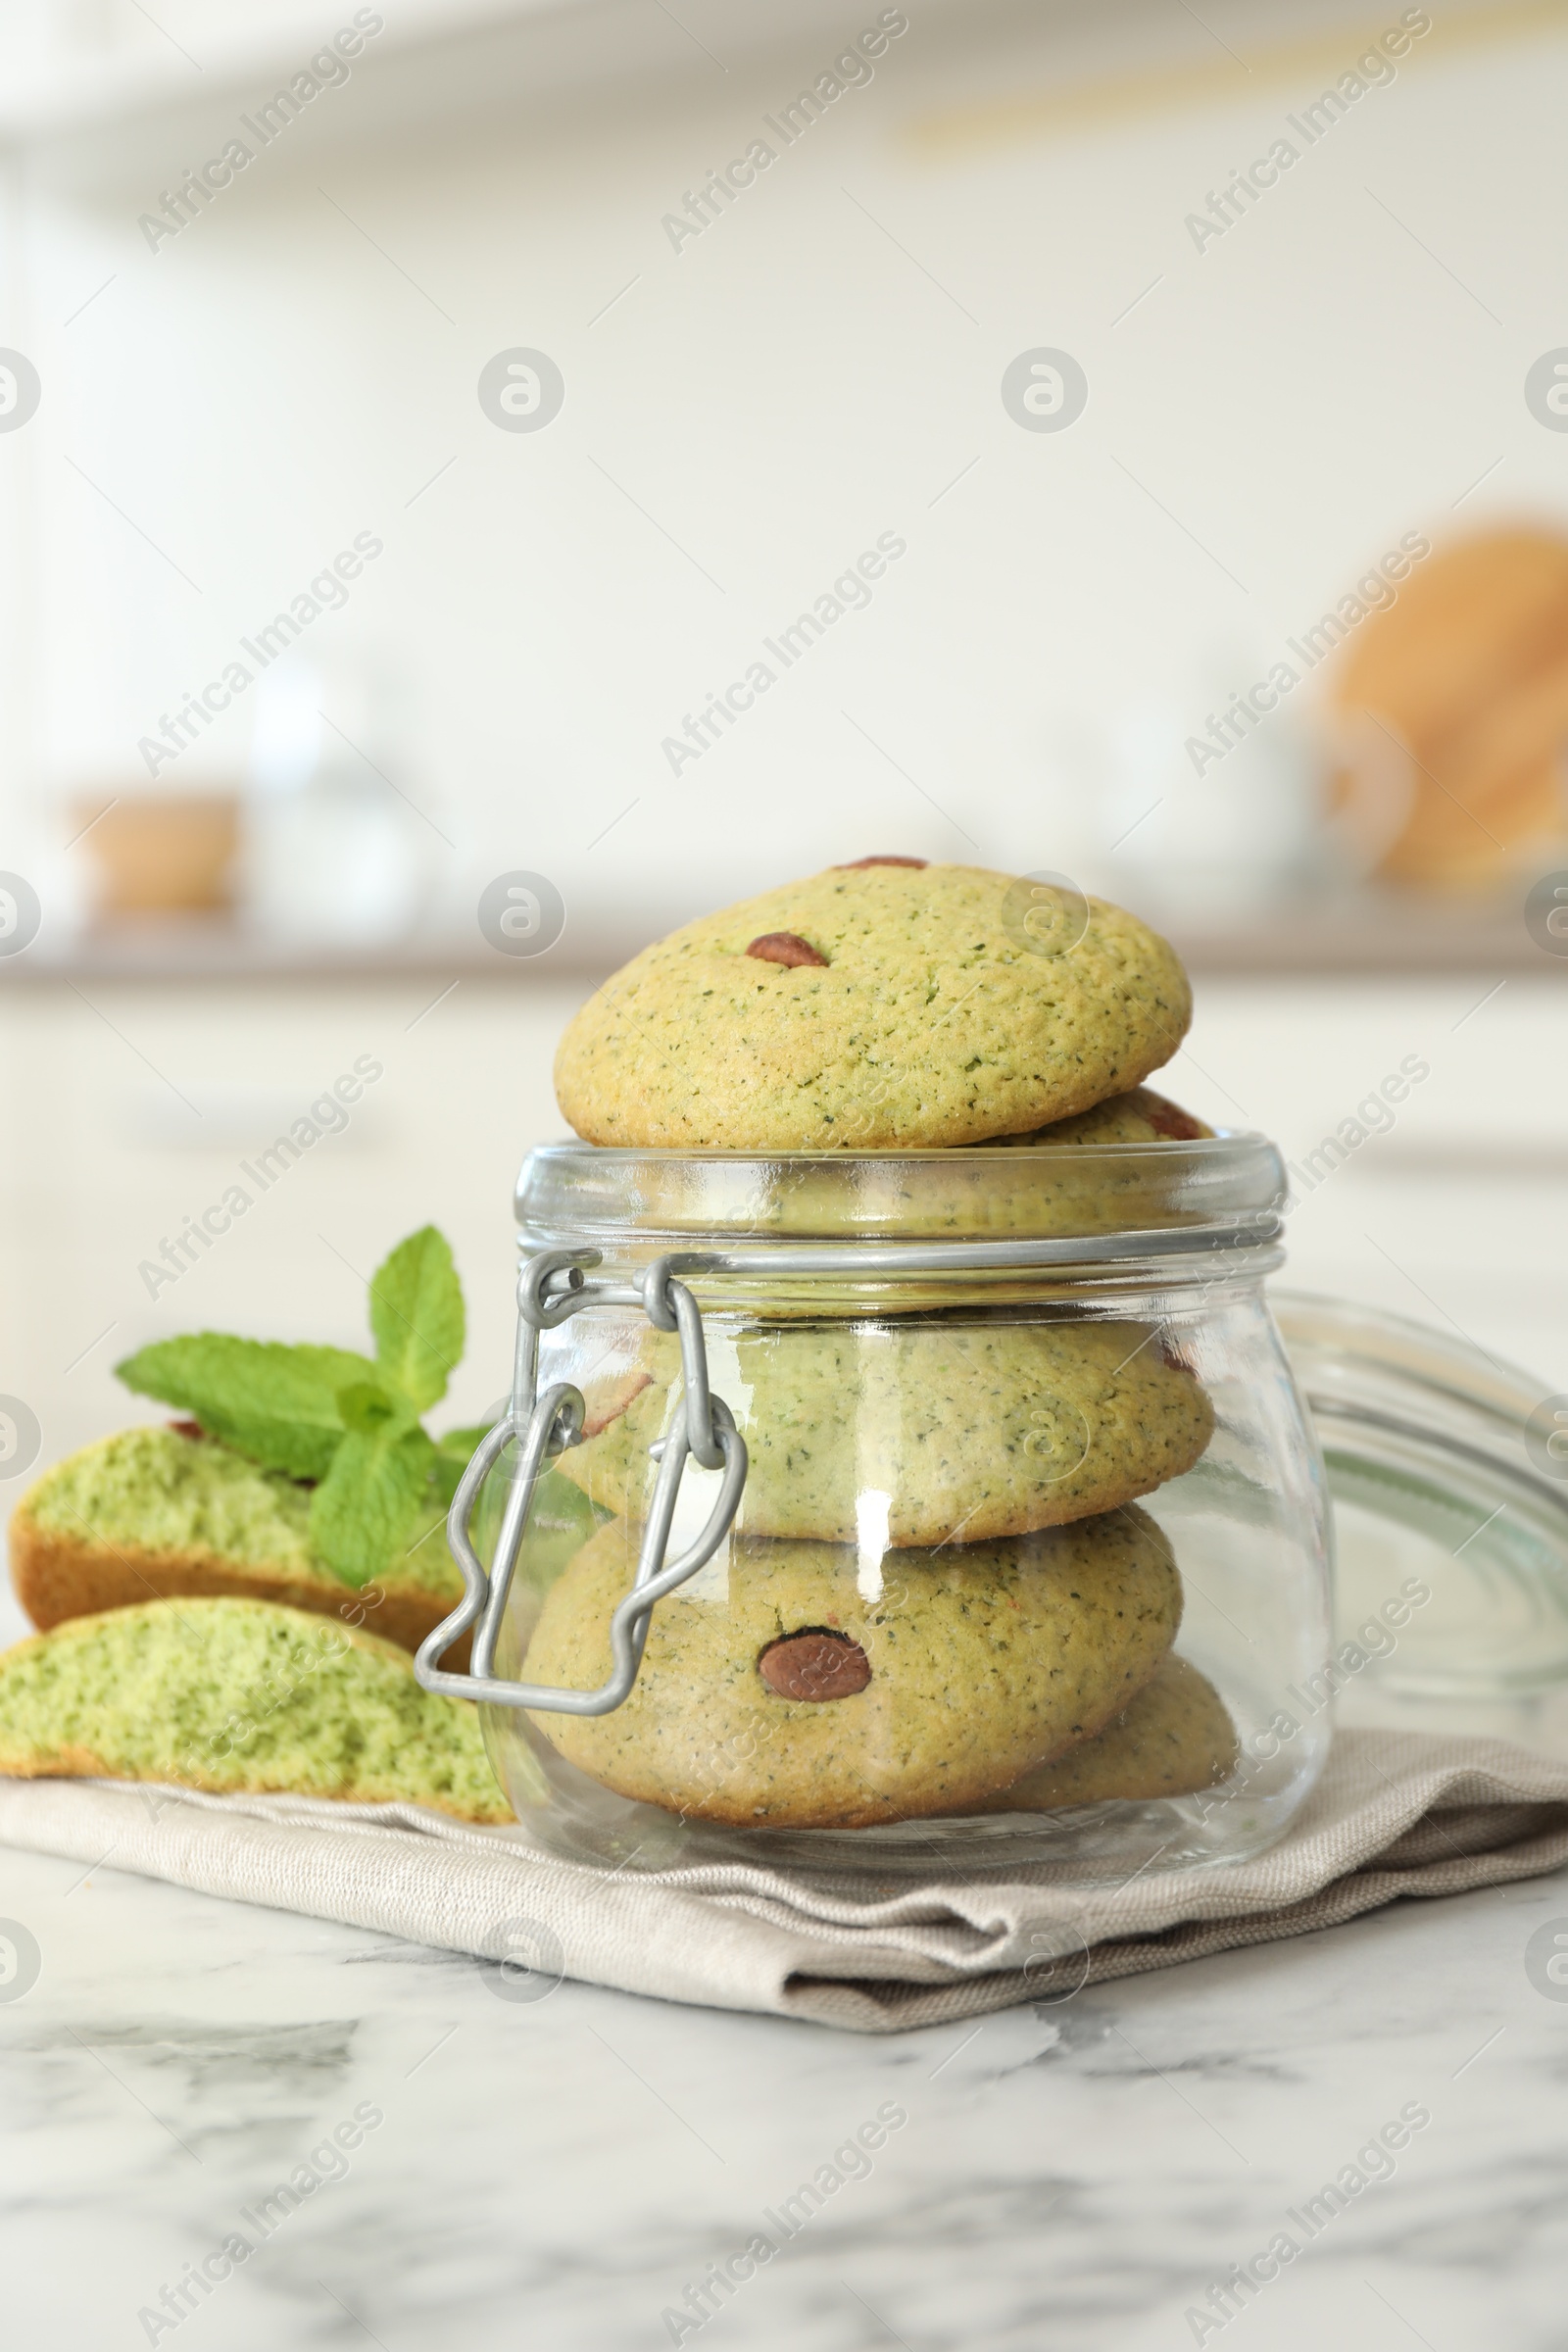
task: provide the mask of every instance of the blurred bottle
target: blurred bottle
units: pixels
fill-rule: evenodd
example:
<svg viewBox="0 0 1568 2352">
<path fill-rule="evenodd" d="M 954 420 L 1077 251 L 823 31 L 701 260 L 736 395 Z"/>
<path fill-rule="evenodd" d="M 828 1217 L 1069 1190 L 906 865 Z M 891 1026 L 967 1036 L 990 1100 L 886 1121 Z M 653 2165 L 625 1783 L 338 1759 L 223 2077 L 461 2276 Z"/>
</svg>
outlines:
<svg viewBox="0 0 1568 2352">
<path fill-rule="evenodd" d="M 445 864 L 441 837 L 403 796 L 400 768 L 407 728 L 399 725 L 396 692 L 364 662 L 312 662 L 295 654 L 257 680 L 246 796 L 241 899 L 244 914 L 255 927 L 283 941 L 353 948 L 388 944 L 408 935 L 428 904 Z"/>
</svg>

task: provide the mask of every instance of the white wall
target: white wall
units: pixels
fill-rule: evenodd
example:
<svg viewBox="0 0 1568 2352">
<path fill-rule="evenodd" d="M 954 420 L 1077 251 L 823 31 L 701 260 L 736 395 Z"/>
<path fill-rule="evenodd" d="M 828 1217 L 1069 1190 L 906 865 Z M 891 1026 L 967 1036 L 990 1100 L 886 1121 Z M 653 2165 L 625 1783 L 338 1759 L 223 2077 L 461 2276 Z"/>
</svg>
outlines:
<svg viewBox="0 0 1568 2352">
<path fill-rule="evenodd" d="M 1564 444 L 1525 411 L 1524 369 L 1561 336 L 1563 213 L 1555 195 L 1568 48 L 1559 30 L 1442 23 L 1229 234 L 1198 254 L 1183 217 L 1358 53 L 1366 33 L 1305 10 L 1206 12 L 1253 73 L 1241 76 L 1196 20 L 1107 10 L 1074 32 L 1053 16 L 912 10 L 908 34 L 711 229 L 673 253 L 660 217 L 835 53 L 825 32 L 721 70 L 676 33 L 664 72 L 532 109 L 514 86 L 374 136 L 374 55 L 173 242 L 148 253 L 134 216 L 235 112 L 225 99 L 97 173 L 93 195 L 50 193 L 47 156 L 28 196 L 26 278 L 0 337 L 34 346 L 48 393 L 35 422 L 0 451 L 0 497 L 31 468 L 40 524 L 13 539 L 11 594 L 37 616 L 32 710 L 12 712 L 9 837 L 24 844 L 38 791 L 137 776 L 136 740 L 361 530 L 386 548 L 311 646 L 396 676 L 398 778 L 458 846 L 419 834 L 454 906 L 501 865 L 552 873 L 573 906 L 645 924 L 823 859 L 887 847 L 1017 866 L 1071 865 L 1147 896 L 1195 825 L 1220 846 L 1287 774 L 1214 770 L 1204 785 L 1147 757 L 1105 811 L 1074 744 L 1150 700 L 1194 727 L 1405 529 L 1445 534 L 1506 511 L 1565 512 Z M 885 530 L 908 541 L 866 611 L 850 615 L 701 762 L 672 777 L 660 741 Z M 1022 432 L 998 398 L 1005 363 L 1034 344 L 1064 345 L 1089 372 L 1089 410 L 1063 434 Z M 542 346 L 565 371 L 566 408 L 538 435 L 497 431 L 474 397 L 482 363 L 513 344 Z M 245 704 L 166 777 L 229 772 L 245 758 Z M 1148 779 L 1168 804 L 1119 854 L 1106 854 Z M 746 0 L 683 12 L 717 56 Z M 1063 95 L 1108 78 L 1124 86 L 1073 119 Z M 1298 33 L 1326 45 L 1283 68 L 1269 54 Z"/>
</svg>

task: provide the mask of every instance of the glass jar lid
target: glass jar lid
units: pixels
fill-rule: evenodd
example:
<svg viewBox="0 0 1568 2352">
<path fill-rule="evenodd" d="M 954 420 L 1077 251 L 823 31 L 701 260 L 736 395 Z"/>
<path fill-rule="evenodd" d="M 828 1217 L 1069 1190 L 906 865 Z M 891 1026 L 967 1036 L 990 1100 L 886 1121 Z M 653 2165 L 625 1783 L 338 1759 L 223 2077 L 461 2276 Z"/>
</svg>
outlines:
<svg viewBox="0 0 1568 2352">
<path fill-rule="evenodd" d="M 1419 1597 L 1396 1642 L 1347 1669 L 1388 1690 L 1425 1696 L 1519 1696 L 1568 1681 L 1568 1457 L 1559 1461 L 1540 1429 L 1544 1386 L 1467 1342 L 1381 1310 L 1329 1298 L 1280 1291 L 1270 1298 L 1324 1454 L 1339 1551 L 1339 1621 L 1348 1650 L 1356 1650 L 1356 1628 L 1376 1625 L 1385 1601 L 1412 1584 Z"/>
<path fill-rule="evenodd" d="M 1237 1132 L 1193 1141 L 1044 1146 L 1001 1144 L 917 1152 L 864 1152 L 758 1155 L 718 1151 L 663 1152 L 617 1150 L 565 1141 L 532 1151 L 515 1187 L 515 1218 L 528 1248 L 597 1247 L 613 1256 L 661 1245 L 723 1250 L 760 1242 L 857 1242 L 983 1244 L 1091 1240 L 1174 1236 L 1244 1248 L 1275 1240 L 1288 1184 L 1278 1149 L 1260 1135 Z"/>
</svg>

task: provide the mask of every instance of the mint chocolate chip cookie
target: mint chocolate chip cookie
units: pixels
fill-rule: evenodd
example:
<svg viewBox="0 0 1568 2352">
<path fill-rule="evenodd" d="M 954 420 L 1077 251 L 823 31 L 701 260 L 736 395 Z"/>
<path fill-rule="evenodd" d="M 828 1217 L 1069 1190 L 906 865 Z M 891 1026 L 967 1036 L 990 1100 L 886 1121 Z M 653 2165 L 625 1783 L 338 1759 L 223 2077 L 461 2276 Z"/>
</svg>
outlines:
<svg viewBox="0 0 1568 2352">
<path fill-rule="evenodd" d="M 695 922 L 644 951 L 594 995 L 568 1027 L 556 1059 L 560 1106 L 580 1136 L 604 1146 L 764 1152 L 948 1147 L 1028 1132 L 1130 1090 L 1176 1052 L 1191 1019 L 1191 991 L 1174 950 L 1134 916 L 1100 900 L 1081 901 L 1082 921 L 1038 941 L 1015 920 L 1013 878 L 976 867 L 879 863 L 829 870 Z"/>
<path fill-rule="evenodd" d="M 1089 1110 L 1025 1133 L 988 1139 L 992 1146 L 1034 1147 L 1073 1145 L 1112 1146 L 1132 1143 L 1186 1142 L 1213 1138 L 1213 1129 L 1153 1089 L 1140 1087 L 1102 1102 Z"/>
<path fill-rule="evenodd" d="M 848 1828 L 987 1808 L 1029 1768 L 1098 1733 L 1154 1673 L 1180 1627 L 1181 1582 L 1164 1534 L 1137 1507 L 1006 1542 L 885 1554 L 834 1544 L 735 1538 L 696 1581 L 655 1606 L 638 1681 L 623 1706 L 597 1719 L 539 1713 L 531 1719 L 561 1755 L 612 1790 L 689 1816 L 744 1827 Z M 598 1531 L 549 1592 L 526 1657 L 529 1680 L 584 1689 L 610 1672 L 609 1621 L 635 1569 L 637 1531 L 618 1520 Z"/>
<path fill-rule="evenodd" d="M 1195 1377 L 1163 1356 L 1151 1327 L 1126 1323 L 939 1324 L 785 1328 L 731 1339 L 710 1319 L 708 1338 L 712 1385 L 740 1410 L 751 1461 L 738 1525 L 750 1535 L 858 1542 L 871 1534 L 896 1546 L 980 1543 L 1088 1517 L 1143 1495 L 1194 1466 L 1213 1434 L 1213 1406 Z M 674 1338 L 650 1334 L 635 1364 L 583 1383 L 592 1437 L 559 1456 L 555 1467 L 603 1507 L 622 1516 L 641 1517 L 656 1474 L 647 1449 L 666 1432 L 678 1407 L 679 1349 Z"/>
<path fill-rule="evenodd" d="M 1110 1799 L 1133 1801 L 1176 1796 L 1218 1786 L 1235 1768 L 1239 1754 L 1236 1730 L 1224 1702 L 1208 1680 L 1188 1661 L 1171 1653 L 1124 1708 L 1100 1733 L 1025 1775 L 994 1802 L 994 1810 L 1042 1811 Z"/>
</svg>

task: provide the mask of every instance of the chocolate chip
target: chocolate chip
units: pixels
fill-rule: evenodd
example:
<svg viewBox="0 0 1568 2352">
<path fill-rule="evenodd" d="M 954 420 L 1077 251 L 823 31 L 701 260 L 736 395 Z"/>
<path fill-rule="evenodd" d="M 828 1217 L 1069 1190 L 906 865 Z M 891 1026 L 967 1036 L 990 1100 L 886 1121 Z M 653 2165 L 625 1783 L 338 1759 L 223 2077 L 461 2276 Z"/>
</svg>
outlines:
<svg viewBox="0 0 1568 2352">
<path fill-rule="evenodd" d="M 877 866 L 883 866 L 924 869 L 929 863 L 925 858 L 893 855 L 874 855 L 835 866 L 832 870 L 858 870 Z"/>
<path fill-rule="evenodd" d="M 1160 1138 L 1167 1140 L 1202 1140 L 1204 1131 L 1200 1123 L 1175 1103 L 1151 1092 L 1144 1105 L 1144 1114 Z"/>
<path fill-rule="evenodd" d="M 785 966 L 813 966 L 826 967 L 828 959 L 808 942 L 798 935 L 786 932 L 776 932 L 760 936 L 752 941 L 745 952 L 749 956 Z"/>
<path fill-rule="evenodd" d="M 758 1663 L 761 1678 L 775 1693 L 794 1700 L 824 1701 L 847 1697 L 865 1690 L 871 1678 L 871 1665 L 862 1647 L 849 1637 L 824 1628 L 806 1628 L 773 1642 L 760 1651 Z"/>
<path fill-rule="evenodd" d="M 170 1422 L 169 1427 L 172 1432 L 191 1441 L 202 1441 L 206 1434 L 197 1420 L 181 1418 Z"/>
</svg>

